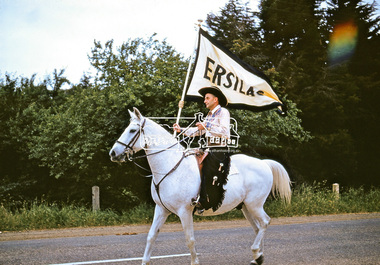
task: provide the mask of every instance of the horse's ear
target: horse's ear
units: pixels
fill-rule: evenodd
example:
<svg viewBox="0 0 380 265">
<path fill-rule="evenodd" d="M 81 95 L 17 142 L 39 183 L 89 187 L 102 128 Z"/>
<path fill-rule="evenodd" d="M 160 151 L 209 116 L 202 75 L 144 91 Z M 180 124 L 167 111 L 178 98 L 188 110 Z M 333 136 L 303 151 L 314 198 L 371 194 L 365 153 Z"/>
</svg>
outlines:
<svg viewBox="0 0 380 265">
<path fill-rule="evenodd" d="M 139 111 L 136 107 L 133 107 L 134 113 L 138 119 L 141 119 L 142 117 L 141 113 Z"/>
<path fill-rule="evenodd" d="M 137 118 L 134 112 L 132 112 L 128 109 L 129 114 L 131 118 L 132 119 L 136 119 Z"/>
</svg>

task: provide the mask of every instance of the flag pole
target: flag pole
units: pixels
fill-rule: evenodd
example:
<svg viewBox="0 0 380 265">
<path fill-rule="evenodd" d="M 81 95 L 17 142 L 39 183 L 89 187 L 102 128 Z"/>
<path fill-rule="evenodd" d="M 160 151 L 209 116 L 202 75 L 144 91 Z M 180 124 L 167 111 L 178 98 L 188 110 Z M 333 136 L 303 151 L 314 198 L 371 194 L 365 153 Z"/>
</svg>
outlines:
<svg viewBox="0 0 380 265">
<path fill-rule="evenodd" d="M 195 40 L 195 43 L 194 48 L 191 54 L 188 67 L 185 81 L 182 94 L 181 99 L 178 104 L 179 109 L 178 112 L 176 120 L 177 125 L 178 124 L 180 119 L 182 110 L 184 106 L 184 100 L 186 92 L 186 88 L 188 84 L 188 81 L 190 73 L 192 63 L 194 55 L 194 52 L 197 46 L 199 29 L 200 29 L 201 25 L 201 24 L 203 21 L 202 19 L 198 19 L 198 23 L 195 24 L 198 26 L 197 31 L 197 36 Z M 174 131 L 174 138 L 176 135 L 176 131 Z"/>
</svg>

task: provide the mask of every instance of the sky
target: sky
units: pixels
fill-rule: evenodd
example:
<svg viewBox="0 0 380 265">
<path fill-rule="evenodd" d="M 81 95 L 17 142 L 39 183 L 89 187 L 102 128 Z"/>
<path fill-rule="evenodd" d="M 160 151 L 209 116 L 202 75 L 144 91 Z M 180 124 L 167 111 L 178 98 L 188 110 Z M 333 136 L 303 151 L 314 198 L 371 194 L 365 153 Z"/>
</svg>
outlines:
<svg viewBox="0 0 380 265">
<path fill-rule="evenodd" d="M 94 44 L 94 39 L 103 43 L 113 38 L 115 46 L 120 46 L 123 42 L 140 37 L 147 38 L 156 33 L 159 40 L 164 39 L 185 57 L 189 57 L 193 50 L 196 37 L 195 23 L 200 19 L 205 20 L 209 13 L 218 13 L 229 0 L 0 0 L 0 79 L 7 73 L 16 77 L 21 76 L 29 78 L 36 73 L 38 81 L 53 73 L 54 69 L 60 70 L 65 68 L 65 76 L 74 84 L 78 83 L 84 74 L 94 72 L 89 62 L 88 57 Z M 249 2 L 249 7 L 256 12 L 259 0 L 245 0 L 241 2 Z M 372 3 L 372 0 L 366 1 Z"/>
<path fill-rule="evenodd" d="M 36 73 L 38 81 L 53 73 L 54 69 L 65 69 L 65 76 L 74 84 L 79 82 L 84 73 L 89 73 L 93 70 L 89 62 L 88 57 L 94 44 L 94 40 L 100 41 L 104 44 L 108 40 L 114 39 L 114 46 L 120 46 L 123 42 L 140 37 L 147 38 L 156 33 L 159 40 L 164 39 L 185 57 L 189 57 L 194 48 L 196 36 L 195 23 L 200 19 L 204 20 L 210 12 L 217 13 L 229 0 L 87 0 L 0 0 L 0 76 L 3 77 L 5 73 L 12 74 L 16 77 L 21 76 L 29 78 Z M 256 11 L 258 0 L 251 0 L 249 7 Z"/>
</svg>

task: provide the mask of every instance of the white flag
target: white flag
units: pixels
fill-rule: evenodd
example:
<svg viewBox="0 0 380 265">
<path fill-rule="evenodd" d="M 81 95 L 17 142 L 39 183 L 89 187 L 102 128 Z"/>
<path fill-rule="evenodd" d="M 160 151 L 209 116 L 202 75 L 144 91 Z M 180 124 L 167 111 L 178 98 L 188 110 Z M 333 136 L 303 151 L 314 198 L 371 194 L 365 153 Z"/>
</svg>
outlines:
<svg viewBox="0 0 380 265">
<path fill-rule="evenodd" d="M 221 90 L 228 100 L 228 107 L 233 108 L 249 109 L 255 111 L 260 111 L 283 106 L 283 104 L 273 90 L 268 79 L 265 74 L 254 68 L 241 60 L 221 45 L 205 31 L 201 29 L 199 31 L 198 45 L 196 58 L 190 82 L 187 88 L 186 95 L 187 99 L 194 97 L 202 97 L 197 91 L 203 87 L 216 86 Z"/>
</svg>

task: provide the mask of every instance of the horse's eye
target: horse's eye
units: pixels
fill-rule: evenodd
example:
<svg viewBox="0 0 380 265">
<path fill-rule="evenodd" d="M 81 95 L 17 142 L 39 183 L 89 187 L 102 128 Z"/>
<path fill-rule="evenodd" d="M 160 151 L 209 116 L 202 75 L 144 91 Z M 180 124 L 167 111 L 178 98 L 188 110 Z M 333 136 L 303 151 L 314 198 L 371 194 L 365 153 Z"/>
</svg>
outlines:
<svg viewBox="0 0 380 265">
<path fill-rule="evenodd" d="M 132 129 L 131 128 L 130 133 L 134 133 L 138 130 L 135 129 Z"/>
</svg>

